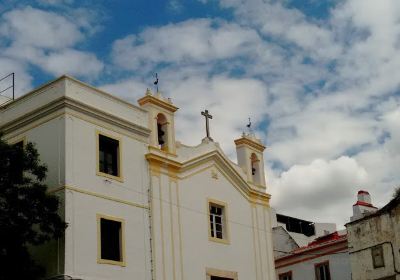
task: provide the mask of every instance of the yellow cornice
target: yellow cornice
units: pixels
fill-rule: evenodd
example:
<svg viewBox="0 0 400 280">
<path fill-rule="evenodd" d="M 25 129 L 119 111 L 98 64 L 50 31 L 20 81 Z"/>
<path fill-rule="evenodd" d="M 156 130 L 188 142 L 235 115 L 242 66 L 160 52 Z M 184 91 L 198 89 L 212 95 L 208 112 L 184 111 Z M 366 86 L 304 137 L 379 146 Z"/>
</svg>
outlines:
<svg viewBox="0 0 400 280">
<path fill-rule="evenodd" d="M 143 105 L 148 103 L 153 104 L 157 106 L 161 107 L 171 112 L 174 112 L 178 110 L 179 108 L 165 101 L 155 97 L 151 95 L 146 95 L 138 100 L 139 105 L 143 106 Z"/>
<path fill-rule="evenodd" d="M 237 146 L 243 145 L 247 145 L 257 150 L 258 151 L 262 152 L 264 151 L 266 147 L 263 145 L 250 139 L 242 137 L 243 138 L 241 138 L 234 140 L 234 142 L 236 145 Z"/>
<path fill-rule="evenodd" d="M 251 189 L 249 189 L 249 200 L 254 203 L 261 204 L 265 206 L 269 206 L 269 201 L 272 195 L 262 192 Z"/>
<path fill-rule="evenodd" d="M 154 152 L 158 152 L 164 154 L 168 156 L 171 156 L 176 158 L 178 156 L 174 153 L 172 153 L 168 151 L 160 149 L 160 148 L 153 146 L 149 145 L 148 148 L 149 152 L 156 151 Z"/>
<path fill-rule="evenodd" d="M 149 153 L 145 155 L 145 158 L 149 161 L 150 165 L 165 167 L 170 171 L 171 170 L 172 171 L 179 172 L 182 167 L 182 164 L 178 162 L 161 156 L 153 153 Z"/>
</svg>

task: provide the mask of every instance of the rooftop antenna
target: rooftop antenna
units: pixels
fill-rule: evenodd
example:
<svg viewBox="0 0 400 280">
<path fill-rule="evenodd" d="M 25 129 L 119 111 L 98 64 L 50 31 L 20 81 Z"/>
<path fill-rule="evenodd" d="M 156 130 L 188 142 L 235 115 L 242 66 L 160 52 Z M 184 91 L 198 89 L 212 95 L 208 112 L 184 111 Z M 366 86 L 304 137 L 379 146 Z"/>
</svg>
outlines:
<svg viewBox="0 0 400 280">
<path fill-rule="evenodd" d="M 156 91 L 158 94 L 159 90 L 158 85 L 159 81 L 158 77 L 158 73 L 155 73 L 155 76 L 153 73 L 153 77 L 155 77 L 155 80 L 153 84 L 156 86 Z"/>
<path fill-rule="evenodd" d="M 7 98 L 11 100 L 14 100 L 15 98 L 15 73 L 13 72 L 9 74 L 0 79 L 0 82 L 7 79 L 7 78 L 12 77 L 12 80 L 11 85 L 4 89 L 0 91 L 0 96 L 6 97 Z M 12 98 L 11 98 L 7 96 L 2 95 L 2 93 L 3 93 L 10 89 L 12 89 Z"/>
</svg>

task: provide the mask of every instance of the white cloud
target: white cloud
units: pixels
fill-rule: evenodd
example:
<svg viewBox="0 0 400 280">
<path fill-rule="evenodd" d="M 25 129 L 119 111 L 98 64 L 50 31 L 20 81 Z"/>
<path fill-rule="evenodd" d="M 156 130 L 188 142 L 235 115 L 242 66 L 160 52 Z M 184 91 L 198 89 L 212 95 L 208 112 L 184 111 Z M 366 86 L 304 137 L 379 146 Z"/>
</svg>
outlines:
<svg viewBox="0 0 400 280">
<path fill-rule="evenodd" d="M 102 62 L 97 59 L 94 54 L 89 53 L 75 50 L 71 49 L 66 49 L 59 52 L 52 53 L 46 57 L 44 61 L 43 68 L 47 71 L 56 75 L 68 74 L 72 75 L 85 76 L 90 78 L 95 76 L 101 72 L 104 66 Z"/>
<path fill-rule="evenodd" d="M 221 59 L 225 59 L 236 56 L 242 56 L 247 54 L 252 45 L 260 42 L 260 38 L 254 30 L 243 28 L 236 24 L 232 24 L 221 21 L 214 21 L 206 19 L 200 19 L 196 20 L 190 20 L 176 24 L 171 24 L 158 28 L 149 28 L 137 35 L 130 35 L 122 39 L 116 41 L 113 46 L 113 57 L 114 61 L 117 65 L 126 69 L 137 69 L 148 65 L 153 66 L 160 62 L 185 64 L 192 63 L 205 63 L 214 60 Z"/>
<path fill-rule="evenodd" d="M 52 12 L 44 11 L 30 7 L 28 7 L 21 9 L 13 10 L 4 14 L 2 17 L 3 22 L 0 26 L 0 34 L 7 37 L 15 43 L 23 45 L 28 45 L 34 47 L 56 49 L 73 46 L 84 38 L 84 36 L 79 29 L 79 27 L 65 18 Z"/>
<path fill-rule="evenodd" d="M 96 28 L 91 26 L 92 14 L 88 12 L 87 17 L 78 16 L 73 22 L 68 16 L 62 16 L 56 13 L 33 8 L 28 6 L 24 8 L 11 10 L 0 17 L 0 33 L 3 37 L 4 42 L 0 51 L 7 57 L 23 64 L 32 64 L 53 75 L 60 75 L 66 73 L 82 77 L 93 78 L 97 76 L 102 70 L 104 66 L 93 53 L 76 49 L 78 43 L 82 42 L 88 34 L 95 32 Z M 82 13 L 82 9 L 75 9 L 71 15 L 78 15 Z"/>
<path fill-rule="evenodd" d="M 315 159 L 310 164 L 302 165 L 294 165 L 288 170 L 282 173 L 279 177 L 274 179 L 272 192 L 274 205 L 279 205 L 278 211 L 298 217 L 300 213 L 302 218 L 314 221 L 323 222 L 328 222 L 335 221 L 340 222 L 340 226 L 347 222 L 352 213 L 351 206 L 354 202 L 354 196 L 358 190 L 369 186 L 369 180 L 368 173 L 356 160 L 343 156 L 333 160 Z M 338 213 L 332 210 L 340 210 L 341 214 L 338 218 Z"/>
</svg>

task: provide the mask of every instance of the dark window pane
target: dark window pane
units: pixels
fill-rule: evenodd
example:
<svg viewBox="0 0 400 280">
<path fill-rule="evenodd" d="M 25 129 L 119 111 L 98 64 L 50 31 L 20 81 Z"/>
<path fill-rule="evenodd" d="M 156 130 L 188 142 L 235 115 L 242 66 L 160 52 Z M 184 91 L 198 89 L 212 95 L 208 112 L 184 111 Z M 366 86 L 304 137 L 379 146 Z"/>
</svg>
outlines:
<svg viewBox="0 0 400 280">
<path fill-rule="evenodd" d="M 100 232 L 101 238 L 101 258 L 103 259 L 117 261 L 122 261 L 121 246 L 121 223 L 116 221 L 109 220 L 101 218 L 101 234 Z"/>
<path fill-rule="evenodd" d="M 322 263 L 324 264 L 320 264 L 315 267 L 316 275 L 317 280 L 328 280 L 332 279 L 330 277 L 329 264 L 327 263 Z"/>
<path fill-rule="evenodd" d="M 115 176 L 119 176 L 118 164 L 119 148 L 119 142 L 116 140 L 99 134 L 99 168 L 100 172 L 101 172 Z"/>
<path fill-rule="evenodd" d="M 209 279 L 214 280 L 234 280 L 231 278 L 219 277 L 215 276 L 211 276 L 211 278 Z"/>
</svg>

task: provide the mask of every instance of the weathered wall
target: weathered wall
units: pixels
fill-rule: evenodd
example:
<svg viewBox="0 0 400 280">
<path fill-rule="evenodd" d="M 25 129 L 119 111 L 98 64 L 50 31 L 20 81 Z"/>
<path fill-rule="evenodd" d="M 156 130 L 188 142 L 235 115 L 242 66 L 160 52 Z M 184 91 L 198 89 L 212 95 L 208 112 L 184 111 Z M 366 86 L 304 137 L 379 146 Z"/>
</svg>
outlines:
<svg viewBox="0 0 400 280">
<path fill-rule="evenodd" d="M 353 280 L 370 280 L 397 275 L 396 279 L 400 279 L 400 223 L 400 208 L 398 204 L 397 207 L 390 212 L 381 215 L 363 219 L 357 222 L 347 224 L 348 236 L 351 259 L 351 264 L 353 276 Z M 382 243 L 383 248 L 385 267 L 374 268 L 371 253 L 371 248 Z"/>
</svg>

